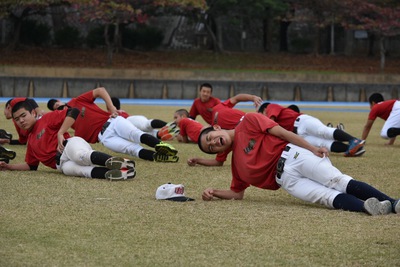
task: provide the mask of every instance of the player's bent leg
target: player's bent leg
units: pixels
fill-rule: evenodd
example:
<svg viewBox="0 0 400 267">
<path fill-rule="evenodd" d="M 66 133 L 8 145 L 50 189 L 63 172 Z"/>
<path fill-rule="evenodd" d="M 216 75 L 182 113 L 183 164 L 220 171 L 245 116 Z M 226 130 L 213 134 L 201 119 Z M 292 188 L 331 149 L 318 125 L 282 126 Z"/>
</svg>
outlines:
<svg viewBox="0 0 400 267">
<path fill-rule="evenodd" d="M 81 177 L 92 178 L 91 174 L 94 167 L 95 166 L 84 166 L 80 165 L 73 161 L 69 160 L 67 161 L 65 161 L 60 164 L 60 168 L 63 174 L 67 175 L 68 176 L 76 176 Z"/>
<path fill-rule="evenodd" d="M 333 203 L 334 199 L 340 192 L 330 188 L 328 188 L 316 182 L 311 180 L 304 177 L 300 177 L 296 175 L 293 176 L 286 171 L 284 171 L 281 176 L 281 178 L 276 178 L 278 184 L 286 191 L 291 195 L 307 202 L 321 204 L 325 206 L 330 208 L 334 208 Z"/>
<path fill-rule="evenodd" d="M 71 161 L 75 162 L 81 166 L 90 166 L 92 165 L 91 156 L 92 152 L 94 151 L 90 145 L 90 144 L 80 137 L 73 137 L 69 138 L 67 143 L 61 156 L 60 161 L 61 163 L 67 161 Z"/>
<path fill-rule="evenodd" d="M 387 131 L 387 136 L 390 138 L 396 137 L 396 136 L 400 135 L 400 128 L 396 128 L 392 127 L 393 128 L 389 128 Z"/>
<path fill-rule="evenodd" d="M 148 132 L 153 130 L 153 128 L 151 126 L 151 121 L 146 118 L 145 116 L 139 115 L 133 115 L 135 116 L 130 116 L 127 118 L 126 119 L 130 122 L 137 128 L 144 132 Z"/>
<path fill-rule="evenodd" d="M 113 151 L 119 153 L 121 153 L 136 157 L 139 157 L 139 151 L 143 149 L 143 148 L 140 144 L 129 141 L 118 136 L 106 136 L 108 137 L 101 139 L 101 144 Z"/>
</svg>

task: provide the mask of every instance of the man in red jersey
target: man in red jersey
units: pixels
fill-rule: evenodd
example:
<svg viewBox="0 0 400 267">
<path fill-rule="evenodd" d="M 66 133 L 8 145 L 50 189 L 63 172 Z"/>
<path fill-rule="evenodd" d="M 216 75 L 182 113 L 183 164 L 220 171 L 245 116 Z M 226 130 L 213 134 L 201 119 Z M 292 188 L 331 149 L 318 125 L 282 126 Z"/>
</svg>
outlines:
<svg viewBox="0 0 400 267">
<path fill-rule="evenodd" d="M 378 93 L 374 93 L 369 97 L 370 109 L 371 109 L 366 123 L 363 130 L 362 136 L 363 140 L 367 138 L 374 122 L 377 117 L 378 117 L 386 121 L 385 122 L 380 133 L 381 137 L 385 139 L 389 139 L 387 145 L 393 145 L 395 141 L 397 135 L 400 135 L 400 101 L 395 99 L 384 101 L 382 94 Z"/>
<path fill-rule="evenodd" d="M 38 116 L 42 116 L 45 112 L 41 109 L 39 107 L 37 103 L 34 99 L 23 97 L 16 97 L 18 98 L 13 98 L 8 100 L 5 105 L 4 112 L 4 114 L 7 120 L 13 119 L 12 118 L 12 108 L 19 102 L 27 100 L 33 108 Z M 18 139 L 12 139 L 12 135 L 9 135 L 8 138 L 0 138 L 0 144 L 4 144 L 8 143 L 12 145 L 25 145 L 27 140 L 27 131 L 24 130 L 18 127 L 14 120 L 13 122 L 16 130 L 18 134 Z"/>
<path fill-rule="evenodd" d="M 13 119 L 20 128 L 28 131 L 28 138 L 27 149 L 25 157 L 25 163 L 13 164 L 8 164 L 5 162 L 0 162 L 0 170 L 37 170 L 40 162 L 50 168 L 59 170 L 66 175 L 71 176 L 77 176 L 90 178 L 111 179 L 127 179 L 134 178 L 136 173 L 135 168 L 135 163 L 130 160 L 111 156 L 102 152 L 94 151 L 86 141 L 79 137 L 70 137 L 67 131 L 72 126 L 79 114 L 79 110 L 75 108 L 69 108 L 48 113 L 39 118 L 36 112 L 28 101 L 23 101 L 16 103 L 12 110 Z"/>
<path fill-rule="evenodd" d="M 200 135 L 198 145 L 203 152 L 213 154 L 232 149 L 232 158 L 231 162 L 232 178 L 230 189 L 224 190 L 209 188 L 205 189 L 202 194 L 203 200 L 209 201 L 214 198 L 243 200 L 245 190 L 251 185 L 262 189 L 275 190 L 282 188 L 295 197 L 311 203 L 318 203 L 331 208 L 357 212 L 365 212 L 371 215 L 380 215 L 392 213 L 400 213 L 400 202 L 384 194 L 366 183 L 355 180 L 349 176 L 342 173 L 332 165 L 327 155 L 327 149 L 313 146 L 301 137 L 283 128 L 262 114 L 254 113 L 247 113 L 240 124 L 233 130 L 223 130 L 217 125 L 203 130 Z"/>
<path fill-rule="evenodd" d="M 145 160 L 161 162 L 176 162 L 180 159 L 176 156 L 177 150 L 170 145 L 161 141 L 153 136 L 138 129 L 126 119 L 119 115 L 117 110 L 113 104 L 111 98 L 105 88 L 99 87 L 72 99 L 66 104 L 58 100 L 52 99 L 48 101 L 48 105 L 49 109 L 62 109 L 65 107 L 74 107 L 79 109 L 80 114 L 76 121 L 72 127 L 75 131 L 75 136 L 81 137 L 89 143 L 94 143 L 99 142 L 108 148 L 115 152 L 122 153 L 141 158 Z M 102 110 L 94 101 L 99 97 L 103 99 L 109 112 Z M 140 143 L 145 144 L 155 149 L 155 151 L 143 148 Z"/>
<path fill-rule="evenodd" d="M 235 105 L 240 102 L 245 102 L 249 101 L 253 102 L 255 107 L 261 106 L 262 102 L 261 97 L 255 95 L 247 94 L 238 94 L 225 101 L 213 107 L 212 114 L 212 121 L 211 125 L 219 125 L 223 129 L 234 129 L 239 123 L 243 117 L 246 113 L 243 111 L 238 109 L 234 109 Z"/>
<path fill-rule="evenodd" d="M 199 122 L 189 118 L 189 114 L 187 110 L 185 109 L 180 109 L 174 112 L 174 121 L 178 127 L 179 129 L 179 133 L 177 136 L 177 140 L 180 142 L 187 143 L 192 142 L 197 143 L 199 134 L 204 126 Z"/>
<path fill-rule="evenodd" d="M 220 99 L 213 97 L 212 94 L 213 89 L 210 83 L 202 83 L 199 90 L 200 92 L 200 97 L 195 99 L 190 109 L 189 113 L 189 117 L 195 120 L 197 116 L 198 115 L 199 115 L 203 118 L 206 123 L 211 125 L 212 123 L 212 108 L 221 102 Z"/>
<path fill-rule="evenodd" d="M 262 99 L 256 95 L 246 94 L 238 94 L 223 102 L 217 105 L 213 108 L 212 115 L 213 118 L 212 125 L 217 125 L 223 129 L 234 129 L 240 122 L 243 118 L 246 113 L 244 111 L 234 108 L 235 105 L 240 102 L 252 101 L 256 107 L 262 103 Z M 198 158 L 189 158 L 187 162 L 189 166 L 194 166 L 197 164 L 205 166 L 222 166 L 226 160 L 231 150 L 227 150 L 217 154 L 215 159 Z"/>
<path fill-rule="evenodd" d="M 325 147 L 330 151 L 339 153 L 344 152 L 344 156 L 349 157 L 353 157 L 360 156 L 365 153 L 364 145 L 365 141 L 358 139 L 342 130 L 326 126 L 318 119 L 312 116 L 297 112 L 289 108 L 286 108 L 277 104 L 266 102 L 258 107 L 258 112 L 263 114 L 272 120 L 273 120 L 286 130 L 291 131 L 301 136 L 313 145 L 318 147 L 320 146 Z"/>
</svg>

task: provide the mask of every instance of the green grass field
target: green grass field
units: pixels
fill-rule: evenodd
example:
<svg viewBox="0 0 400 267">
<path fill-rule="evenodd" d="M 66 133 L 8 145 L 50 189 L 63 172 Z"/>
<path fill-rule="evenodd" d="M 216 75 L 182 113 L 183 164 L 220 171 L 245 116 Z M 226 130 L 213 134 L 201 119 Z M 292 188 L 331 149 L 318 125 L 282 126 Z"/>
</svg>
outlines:
<svg viewBox="0 0 400 267">
<path fill-rule="evenodd" d="M 200 152 L 195 144 L 184 144 L 170 141 L 179 151 L 180 160 L 177 164 L 149 162 L 136 159 L 137 175 L 133 180 L 112 182 L 103 180 L 67 177 L 54 170 L 41 166 L 37 172 L 0 172 L 0 266 L 400 266 L 400 216 L 396 214 L 372 217 L 365 214 L 331 210 L 319 205 L 310 204 L 294 198 L 282 190 L 272 191 L 263 190 L 252 187 L 247 190 L 243 201 L 201 201 L 201 192 L 208 187 L 228 189 L 230 184 L 230 160 L 222 167 L 189 167 L 186 163 L 188 158 L 195 156 L 214 157 Z M 341 154 L 330 154 L 331 162 L 343 172 L 355 178 L 371 184 L 393 197 L 400 197 L 400 178 L 399 171 L 400 143 L 390 146 L 384 146 L 385 140 L 378 137 L 383 121 L 376 121 L 365 147 L 367 152 L 360 158 L 346 158 Z M 367 116 L 365 112 L 342 112 L 337 112 L 305 112 L 320 118 L 324 123 L 331 122 L 335 125 L 339 122 L 343 122 L 348 132 L 360 138 Z M 155 200 L 155 192 L 158 186 L 168 182 L 185 184 L 185 194 L 197 201 L 183 203 Z M 157 118 L 171 121 L 173 112 L 180 107 L 123 106 L 131 114 L 143 114 L 150 118 Z M 17 152 L 17 158 L 12 162 L 24 162 L 25 146 L 8 146 Z M 11 121 L 7 121 L 1 116 L 1 128 L 16 134 Z M 94 149 L 111 152 L 99 144 L 95 144 Z"/>
</svg>

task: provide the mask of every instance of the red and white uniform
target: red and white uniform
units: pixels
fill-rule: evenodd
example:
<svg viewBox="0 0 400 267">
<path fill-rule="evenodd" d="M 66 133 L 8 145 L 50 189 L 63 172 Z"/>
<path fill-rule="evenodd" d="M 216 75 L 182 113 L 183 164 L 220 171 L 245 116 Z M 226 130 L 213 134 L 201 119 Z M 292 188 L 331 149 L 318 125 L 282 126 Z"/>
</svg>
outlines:
<svg viewBox="0 0 400 267">
<path fill-rule="evenodd" d="M 240 124 L 235 129 L 235 136 L 232 148 L 232 175 L 231 190 L 237 192 L 241 192 L 251 185 L 265 189 L 276 190 L 280 186 L 290 194 L 298 198 L 309 202 L 322 204 L 333 208 L 333 201 L 338 194 L 345 193 L 348 182 L 353 178 L 341 173 L 338 169 L 333 166 L 327 157 L 321 158 L 317 157 L 310 151 L 299 147 L 279 138 L 269 134 L 267 130 L 277 125 L 277 123 L 258 113 L 248 113 Z M 286 159 L 282 174 L 280 178 L 276 177 L 276 170 L 278 161 L 282 157 Z"/>
<path fill-rule="evenodd" d="M 179 125 L 178 126 L 180 130 L 180 135 L 184 137 L 185 136 L 187 136 L 190 141 L 197 143 L 201 130 L 204 126 L 199 122 L 189 118 L 184 118 L 179 121 Z"/>
<path fill-rule="evenodd" d="M 217 98 L 211 96 L 208 102 L 202 102 L 200 98 L 196 98 L 193 103 L 190 110 L 189 115 L 190 117 L 194 119 L 199 115 L 203 118 L 205 122 L 211 125 L 212 123 L 212 110 L 214 106 L 218 105 L 221 101 Z"/>
<path fill-rule="evenodd" d="M 56 157 L 58 141 L 57 134 L 66 117 L 67 110 L 57 110 L 41 116 L 41 119 L 37 120 L 33 128 L 29 131 L 26 156 L 25 159 L 26 163 L 31 166 L 38 166 L 40 162 L 46 166 L 51 168 L 60 170 L 64 174 L 70 176 L 77 176 L 90 178 L 94 166 L 91 161 L 91 155 L 94 150 L 91 147 L 86 141 L 79 137 L 72 137 L 67 133 L 64 134 L 64 138 L 68 140 L 68 141 L 60 158 L 60 164 L 56 166 Z"/>
<path fill-rule="evenodd" d="M 211 124 L 212 125 L 218 125 L 223 129 L 234 129 L 239 123 L 243 117 L 246 113 L 244 111 L 237 109 L 232 108 L 236 105 L 231 103 L 230 99 L 227 100 L 215 106 L 212 111 L 212 116 L 213 120 Z"/>
<path fill-rule="evenodd" d="M 90 91 L 70 100 L 67 104 L 71 107 L 79 108 L 80 113 L 72 127 L 75 131 L 75 136 L 81 137 L 89 143 L 93 143 L 100 142 L 106 147 L 115 152 L 127 154 L 132 156 L 139 157 L 139 151 L 144 148 L 140 145 L 140 136 L 145 133 L 139 129 L 122 116 L 118 116 L 115 118 L 110 118 L 110 113 L 103 110 L 94 103 L 93 91 Z M 102 132 L 104 124 L 108 124 L 107 128 Z"/>
<path fill-rule="evenodd" d="M 374 105 L 371 109 L 368 118 L 368 120 L 374 120 L 378 117 L 384 120 L 385 120 L 385 122 L 381 130 L 381 134 L 380 134 L 382 138 L 388 139 L 387 133 L 388 129 L 393 127 L 396 128 L 400 128 L 400 101 L 395 99 L 393 100 L 389 100 L 380 102 Z"/>
<path fill-rule="evenodd" d="M 288 131 L 292 131 L 296 128 L 295 134 L 296 133 L 301 136 L 311 144 L 318 147 L 324 147 L 330 150 L 332 145 L 335 140 L 333 136 L 336 128 L 328 127 L 324 124 L 318 119 L 312 116 L 296 112 L 291 109 L 283 107 L 277 104 L 270 103 L 265 109 L 265 113 L 268 118 L 274 117 L 276 122 L 282 127 Z"/>
<path fill-rule="evenodd" d="M 38 166 L 40 162 L 46 166 L 51 168 L 56 169 L 56 162 L 55 158 L 58 144 L 57 133 L 64 121 L 66 116 L 67 110 L 60 111 L 56 111 L 48 113 L 41 117 L 41 119 L 37 120 L 33 128 L 29 130 L 27 149 L 25 159 L 26 163 L 31 166 Z M 64 136 L 65 140 L 70 137 L 67 132 Z"/>
<path fill-rule="evenodd" d="M 93 96 L 93 90 L 90 91 L 70 100 L 67 104 L 68 106 L 79 109 L 80 113 L 72 127 L 75 131 L 75 136 L 81 137 L 85 140 L 90 143 L 98 143 L 98 136 L 103 126 L 110 116 L 109 112 L 103 110 L 94 103 L 95 99 Z"/>
</svg>

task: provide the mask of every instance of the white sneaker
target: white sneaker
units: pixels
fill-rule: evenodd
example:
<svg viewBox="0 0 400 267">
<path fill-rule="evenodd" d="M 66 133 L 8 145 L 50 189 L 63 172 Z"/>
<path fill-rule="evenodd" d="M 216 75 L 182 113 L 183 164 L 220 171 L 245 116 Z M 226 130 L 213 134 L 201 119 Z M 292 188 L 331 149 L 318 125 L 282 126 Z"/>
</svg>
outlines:
<svg viewBox="0 0 400 267">
<path fill-rule="evenodd" d="M 390 201 L 389 200 L 381 201 L 381 202 L 376 198 L 368 198 L 364 203 L 364 208 L 367 213 L 374 216 L 377 215 L 383 215 L 390 214 L 392 210 L 392 205 Z"/>
</svg>

